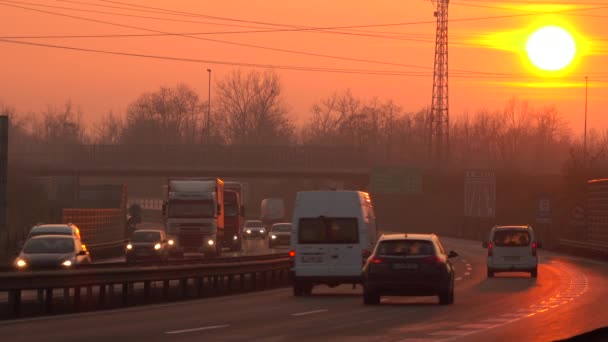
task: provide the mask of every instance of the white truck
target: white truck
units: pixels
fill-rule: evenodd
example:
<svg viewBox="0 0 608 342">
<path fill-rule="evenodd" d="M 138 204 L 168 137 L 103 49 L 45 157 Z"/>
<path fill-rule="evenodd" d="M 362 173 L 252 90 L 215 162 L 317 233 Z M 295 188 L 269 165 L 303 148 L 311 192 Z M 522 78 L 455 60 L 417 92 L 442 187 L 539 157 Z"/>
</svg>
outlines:
<svg viewBox="0 0 608 342">
<path fill-rule="evenodd" d="M 261 216 L 260 218 L 266 227 L 268 232 L 273 224 L 283 222 L 285 218 L 285 207 L 284 200 L 280 198 L 267 198 L 262 200 L 261 205 Z"/>
<path fill-rule="evenodd" d="M 202 253 L 208 257 L 220 255 L 222 243 L 224 239 L 224 198 L 223 181 L 218 178 L 204 178 L 202 179 L 169 179 L 167 189 L 167 197 L 163 207 L 163 214 L 165 221 L 165 227 L 168 237 L 174 241 L 173 253 L 183 257 L 184 253 Z"/>
</svg>

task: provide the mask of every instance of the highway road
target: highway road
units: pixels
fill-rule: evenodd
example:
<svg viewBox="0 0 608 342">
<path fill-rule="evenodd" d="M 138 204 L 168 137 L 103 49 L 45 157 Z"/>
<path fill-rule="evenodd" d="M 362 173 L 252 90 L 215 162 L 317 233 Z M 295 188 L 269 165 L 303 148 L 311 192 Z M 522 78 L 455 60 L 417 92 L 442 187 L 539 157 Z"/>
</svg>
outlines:
<svg viewBox="0 0 608 342">
<path fill-rule="evenodd" d="M 57 341 L 75 340 L 100 341 L 199 341 L 203 340 L 222 341 L 256 340 L 263 341 L 325 340 L 346 341 L 551 341 L 608 325 L 608 311 L 605 307 L 608 284 L 608 264 L 556 254 L 540 250 L 541 262 L 538 279 L 531 279 L 528 274 L 500 274 L 495 278 L 487 280 L 485 269 L 485 249 L 480 248 L 480 243 L 454 239 L 443 239 L 445 246 L 460 253 L 454 262 L 457 268 L 456 301 L 453 306 L 438 306 L 436 297 L 387 297 L 379 307 L 362 305 L 361 289 L 344 286 L 333 288 L 320 287 L 315 289 L 311 297 L 293 297 L 289 288 L 184 302 L 80 314 L 0 322 L 0 335 L 12 341 Z"/>
</svg>

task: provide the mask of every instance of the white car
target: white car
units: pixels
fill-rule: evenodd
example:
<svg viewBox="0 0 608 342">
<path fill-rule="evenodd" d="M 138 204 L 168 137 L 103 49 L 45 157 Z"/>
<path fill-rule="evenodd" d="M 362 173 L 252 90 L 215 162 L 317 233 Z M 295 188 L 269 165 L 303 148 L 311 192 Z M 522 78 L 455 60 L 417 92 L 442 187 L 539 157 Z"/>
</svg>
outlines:
<svg viewBox="0 0 608 342">
<path fill-rule="evenodd" d="M 270 237 L 268 241 L 269 249 L 279 245 L 284 246 L 289 246 L 290 244 L 292 225 L 291 223 L 276 223 L 272 225 L 269 234 Z"/>
<path fill-rule="evenodd" d="M 495 226 L 490 233 L 489 240 L 483 243 L 483 247 L 488 248 L 487 265 L 487 277 L 494 277 L 494 274 L 500 272 L 529 272 L 533 278 L 536 278 L 538 273 L 538 258 L 537 249 L 541 247 L 535 236 L 534 231 L 531 226 Z"/>
</svg>

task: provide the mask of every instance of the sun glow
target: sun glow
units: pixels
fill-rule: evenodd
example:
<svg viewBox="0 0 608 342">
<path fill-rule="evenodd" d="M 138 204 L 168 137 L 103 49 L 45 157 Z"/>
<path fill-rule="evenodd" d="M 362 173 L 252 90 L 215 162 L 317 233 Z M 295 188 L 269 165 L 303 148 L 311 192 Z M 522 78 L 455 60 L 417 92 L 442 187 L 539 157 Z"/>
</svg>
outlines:
<svg viewBox="0 0 608 342">
<path fill-rule="evenodd" d="M 526 52 L 531 63 L 539 69 L 547 71 L 558 71 L 563 69 L 570 65 L 576 56 L 577 50 L 575 41 L 571 34 L 563 28 L 556 26 L 545 26 L 532 33 L 528 39 L 526 46 Z"/>
</svg>

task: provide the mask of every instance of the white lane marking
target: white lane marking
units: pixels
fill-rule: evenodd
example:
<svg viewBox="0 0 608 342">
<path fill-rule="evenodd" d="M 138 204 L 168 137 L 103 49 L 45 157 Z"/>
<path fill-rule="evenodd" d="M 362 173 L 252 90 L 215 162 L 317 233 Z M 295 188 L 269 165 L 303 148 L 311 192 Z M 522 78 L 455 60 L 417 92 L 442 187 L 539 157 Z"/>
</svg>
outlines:
<svg viewBox="0 0 608 342">
<path fill-rule="evenodd" d="M 226 328 L 230 326 L 231 325 L 216 325 L 214 326 L 209 326 L 196 328 L 180 330 L 170 331 L 165 332 L 165 334 L 179 334 L 193 332 L 201 331 L 205 331 L 219 329 Z"/>
<path fill-rule="evenodd" d="M 467 263 L 467 260 L 465 259 L 460 260 L 464 263 Z"/>
<path fill-rule="evenodd" d="M 472 273 L 469 272 L 466 272 L 465 271 L 464 276 L 468 276 Z"/>
<path fill-rule="evenodd" d="M 314 314 L 325 312 L 329 311 L 326 309 L 321 309 L 319 310 L 310 311 L 306 312 L 296 313 L 292 314 L 292 316 L 302 316 Z"/>
<path fill-rule="evenodd" d="M 470 330 L 441 330 L 443 331 L 439 331 L 431 333 L 428 335 L 441 336 L 461 336 L 468 335 L 472 333 Z"/>
<path fill-rule="evenodd" d="M 486 324 L 479 324 L 475 323 L 477 324 L 465 324 L 458 327 L 460 329 L 476 329 L 474 330 L 481 329 L 488 329 L 493 327 L 497 325 L 495 324 L 488 323 Z"/>
<path fill-rule="evenodd" d="M 467 267 L 471 267 L 471 264 L 469 263 L 466 264 Z"/>
<path fill-rule="evenodd" d="M 459 277 L 454 279 L 457 281 L 459 281 L 463 279 L 462 277 Z"/>
<path fill-rule="evenodd" d="M 381 298 L 381 302 L 386 302 L 390 299 L 387 298 Z"/>
</svg>

